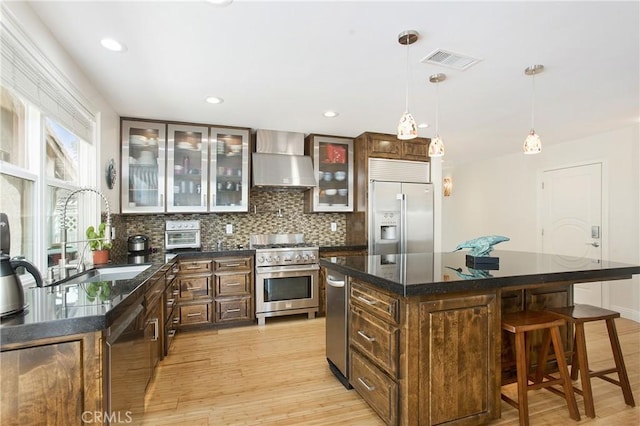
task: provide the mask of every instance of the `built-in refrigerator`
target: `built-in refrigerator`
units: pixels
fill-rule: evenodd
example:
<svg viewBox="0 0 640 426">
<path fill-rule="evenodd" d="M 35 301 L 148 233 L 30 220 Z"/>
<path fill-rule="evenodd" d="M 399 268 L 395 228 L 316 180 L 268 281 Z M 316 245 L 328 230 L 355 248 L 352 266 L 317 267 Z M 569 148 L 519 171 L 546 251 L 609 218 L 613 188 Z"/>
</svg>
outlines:
<svg viewBox="0 0 640 426">
<path fill-rule="evenodd" d="M 398 253 L 410 253 L 433 252 L 434 218 L 433 211 L 434 193 L 429 174 L 429 163 L 381 159 L 369 159 L 369 166 L 368 210 L 369 224 L 368 249 L 371 255 L 386 255 Z"/>
</svg>

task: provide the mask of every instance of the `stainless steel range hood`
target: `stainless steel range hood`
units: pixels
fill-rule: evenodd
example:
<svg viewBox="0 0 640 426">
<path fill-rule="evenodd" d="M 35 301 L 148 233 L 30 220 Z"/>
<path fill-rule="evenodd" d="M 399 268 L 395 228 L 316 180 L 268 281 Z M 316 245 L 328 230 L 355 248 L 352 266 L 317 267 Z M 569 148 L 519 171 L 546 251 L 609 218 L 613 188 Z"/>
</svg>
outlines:
<svg viewBox="0 0 640 426">
<path fill-rule="evenodd" d="M 318 185 L 316 179 L 311 158 L 304 155 L 304 134 L 300 133 L 258 129 L 256 136 L 256 152 L 252 154 L 252 160 L 253 168 L 252 172 L 254 188 L 272 189 L 298 189 L 305 190 Z"/>
</svg>

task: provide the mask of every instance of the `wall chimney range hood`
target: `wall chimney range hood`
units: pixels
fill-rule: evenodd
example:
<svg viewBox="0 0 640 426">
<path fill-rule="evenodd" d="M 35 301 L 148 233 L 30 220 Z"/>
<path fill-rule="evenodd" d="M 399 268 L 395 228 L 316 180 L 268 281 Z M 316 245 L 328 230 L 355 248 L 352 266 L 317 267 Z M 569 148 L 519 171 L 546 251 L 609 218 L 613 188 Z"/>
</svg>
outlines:
<svg viewBox="0 0 640 426">
<path fill-rule="evenodd" d="M 304 155 L 304 133 L 258 129 L 256 135 L 256 151 L 252 155 L 252 165 L 253 187 L 259 189 L 292 189 L 305 190 L 317 186 L 316 178 L 311 158 Z"/>
</svg>

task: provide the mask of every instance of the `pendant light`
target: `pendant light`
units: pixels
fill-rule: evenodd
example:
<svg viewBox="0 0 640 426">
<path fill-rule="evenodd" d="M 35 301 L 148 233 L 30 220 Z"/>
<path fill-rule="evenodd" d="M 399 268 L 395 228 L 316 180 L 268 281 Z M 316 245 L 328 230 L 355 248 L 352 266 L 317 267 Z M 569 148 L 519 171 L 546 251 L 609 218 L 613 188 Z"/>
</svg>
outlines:
<svg viewBox="0 0 640 426">
<path fill-rule="evenodd" d="M 534 126 L 535 95 L 535 75 L 541 73 L 544 69 L 544 65 L 532 65 L 524 70 L 526 76 L 531 76 L 532 80 L 532 103 L 531 126 L 530 134 L 526 138 L 523 147 L 524 154 L 537 154 L 541 152 L 541 141 L 539 135 L 535 133 Z"/>
<path fill-rule="evenodd" d="M 407 140 L 416 138 L 418 133 L 416 121 L 410 112 L 408 107 L 409 91 L 409 45 L 414 43 L 418 38 L 418 32 L 413 30 L 408 30 L 398 34 L 398 42 L 403 45 L 407 45 L 406 54 L 406 84 L 405 111 L 401 117 L 398 125 L 397 134 L 397 138 L 403 140 Z"/>
<path fill-rule="evenodd" d="M 436 107 L 435 130 L 435 138 L 432 139 L 429 145 L 428 153 L 429 157 L 442 157 L 444 154 L 444 145 L 442 140 L 439 135 L 439 93 L 438 89 L 439 83 L 446 79 L 446 75 L 442 73 L 438 73 L 430 76 L 428 80 L 432 83 L 436 83 Z"/>
</svg>

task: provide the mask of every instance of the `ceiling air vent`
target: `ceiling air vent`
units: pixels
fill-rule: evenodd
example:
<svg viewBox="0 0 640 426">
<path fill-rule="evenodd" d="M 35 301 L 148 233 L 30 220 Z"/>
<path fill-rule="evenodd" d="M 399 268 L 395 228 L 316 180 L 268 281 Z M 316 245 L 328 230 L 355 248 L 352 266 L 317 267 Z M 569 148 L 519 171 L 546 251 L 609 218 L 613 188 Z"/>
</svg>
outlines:
<svg viewBox="0 0 640 426">
<path fill-rule="evenodd" d="M 481 59 L 475 58 L 465 55 L 441 49 L 437 49 L 429 54 L 421 60 L 422 63 L 426 63 L 444 66 L 458 70 L 465 70 L 470 67 L 481 61 Z"/>
</svg>

